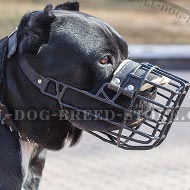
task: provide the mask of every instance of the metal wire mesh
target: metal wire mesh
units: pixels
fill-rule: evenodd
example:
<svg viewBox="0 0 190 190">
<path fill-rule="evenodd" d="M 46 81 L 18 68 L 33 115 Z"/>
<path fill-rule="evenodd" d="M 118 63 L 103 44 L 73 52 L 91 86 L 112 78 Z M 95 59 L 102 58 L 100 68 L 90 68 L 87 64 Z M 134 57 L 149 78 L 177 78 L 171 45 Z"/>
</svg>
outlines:
<svg viewBox="0 0 190 190">
<path fill-rule="evenodd" d="M 108 119 L 95 114 L 94 112 L 88 113 L 88 115 L 112 125 L 116 126 L 118 130 L 105 131 L 97 130 L 87 131 L 91 134 L 104 141 L 112 144 L 124 149 L 141 150 L 145 150 L 153 148 L 159 145 L 163 142 L 167 135 L 177 113 L 189 88 L 189 83 L 186 81 L 150 64 L 139 64 L 128 76 L 118 91 L 111 90 L 112 92 L 110 93 L 109 83 L 105 83 L 96 94 L 93 94 L 83 90 L 78 89 L 63 83 L 57 81 L 53 79 L 49 79 L 49 84 L 54 86 L 55 91 L 50 93 L 51 92 L 44 91 L 43 93 L 56 99 L 57 99 L 62 108 L 66 108 L 78 111 L 84 115 L 87 114 L 86 110 L 82 107 L 74 103 L 70 104 L 64 101 L 65 94 L 69 91 L 69 94 L 76 93 L 82 100 L 86 99 L 88 105 L 94 109 L 90 102 L 92 100 L 100 104 L 104 104 L 104 107 L 112 107 L 122 113 L 123 113 L 122 118 L 120 121 Z M 138 81 L 139 85 L 131 99 L 126 96 L 128 102 L 127 106 L 118 101 L 121 97 L 125 99 L 125 88 L 130 82 L 135 80 Z M 144 84 L 149 84 L 156 88 L 156 95 L 154 98 L 145 96 L 140 92 L 140 87 Z M 166 77 L 171 80 L 166 87 L 155 83 L 148 79 L 149 74 Z M 135 107 L 136 102 L 143 102 L 143 105 L 152 105 L 151 113 L 147 114 L 141 109 Z M 129 118 L 125 115 L 136 117 L 137 123 L 132 126 L 128 126 L 126 120 Z M 144 73 L 140 76 L 137 74 L 139 69 Z M 142 122 L 138 122 L 139 117 Z"/>
</svg>

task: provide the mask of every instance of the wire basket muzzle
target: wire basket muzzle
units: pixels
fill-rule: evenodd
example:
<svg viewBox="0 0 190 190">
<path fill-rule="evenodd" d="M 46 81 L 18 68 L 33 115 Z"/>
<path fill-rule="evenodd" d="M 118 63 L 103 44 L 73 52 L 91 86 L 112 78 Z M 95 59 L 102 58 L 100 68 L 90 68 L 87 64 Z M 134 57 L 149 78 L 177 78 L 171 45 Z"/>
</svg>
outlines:
<svg viewBox="0 0 190 190">
<path fill-rule="evenodd" d="M 124 149 L 137 150 L 144 150 L 153 148 L 161 144 L 165 139 L 185 97 L 189 88 L 189 83 L 186 81 L 163 70 L 157 67 L 147 63 L 140 64 L 130 60 L 124 60 L 116 70 L 111 81 L 109 83 L 105 83 L 96 93 L 92 93 L 78 89 L 63 83 L 57 81 L 53 79 L 49 79 L 49 84 L 52 83 L 55 87 L 55 93 L 43 92 L 43 93 L 56 99 L 57 99 L 61 107 L 68 110 L 67 114 L 68 118 L 74 126 L 86 131 L 100 139 Z M 71 118 L 76 115 L 73 111 L 77 111 L 77 117 Z M 79 98 L 74 98 L 70 101 L 71 97 L 77 97 Z"/>
<path fill-rule="evenodd" d="M 108 84 L 108 88 L 116 92 L 117 93 L 110 98 L 106 93 L 106 87 L 101 93 L 107 99 L 115 104 L 115 106 L 122 106 L 125 110 L 124 114 L 131 115 L 133 123 L 127 121 L 128 117 L 124 117 L 123 126 L 118 130 L 106 132 L 89 132 L 92 134 L 106 142 L 108 142 L 124 149 L 139 150 L 144 150 L 153 148 L 161 144 L 165 139 L 175 118 L 176 115 L 180 108 L 189 88 L 189 83 L 186 81 L 150 64 L 139 64 L 129 60 L 127 60 L 120 69 L 116 71 L 112 81 Z M 123 102 L 119 101 L 122 97 L 128 97 L 129 104 L 124 106 Z"/>
</svg>

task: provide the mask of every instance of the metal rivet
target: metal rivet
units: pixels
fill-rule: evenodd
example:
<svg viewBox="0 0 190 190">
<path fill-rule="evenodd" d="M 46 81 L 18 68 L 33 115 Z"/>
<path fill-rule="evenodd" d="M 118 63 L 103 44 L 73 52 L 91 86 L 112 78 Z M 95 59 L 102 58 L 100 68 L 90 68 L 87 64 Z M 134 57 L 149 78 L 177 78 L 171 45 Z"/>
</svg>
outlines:
<svg viewBox="0 0 190 190">
<path fill-rule="evenodd" d="M 5 123 L 4 119 L 2 119 L 1 122 L 2 125 L 6 124 Z"/>
<path fill-rule="evenodd" d="M 163 134 L 162 139 L 165 139 L 166 137 L 166 135 L 164 135 Z"/>
<path fill-rule="evenodd" d="M 26 139 L 30 144 L 31 142 L 31 141 L 27 136 Z"/>
<path fill-rule="evenodd" d="M 9 129 L 12 133 L 14 130 L 15 129 L 11 126 L 9 126 Z"/>
<path fill-rule="evenodd" d="M 132 85 L 128 85 L 127 88 L 129 91 L 132 91 L 136 88 Z"/>
<path fill-rule="evenodd" d="M 21 140 L 22 136 L 22 133 L 18 132 L 19 137 Z"/>
<path fill-rule="evenodd" d="M 40 146 L 36 143 L 34 143 L 36 147 Z"/>
<path fill-rule="evenodd" d="M 120 84 L 120 82 L 121 82 L 119 78 L 115 78 L 113 82 L 116 84 Z"/>
<path fill-rule="evenodd" d="M 42 84 L 42 79 L 38 79 L 37 83 L 38 81 L 38 84 Z"/>
</svg>

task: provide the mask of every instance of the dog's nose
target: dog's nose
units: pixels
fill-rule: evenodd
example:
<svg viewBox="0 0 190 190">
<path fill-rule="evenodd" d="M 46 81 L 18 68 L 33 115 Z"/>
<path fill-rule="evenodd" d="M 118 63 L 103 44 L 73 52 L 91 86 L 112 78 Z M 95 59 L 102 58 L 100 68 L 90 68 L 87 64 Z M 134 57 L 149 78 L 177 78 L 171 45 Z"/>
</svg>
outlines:
<svg viewBox="0 0 190 190">
<path fill-rule="evenodd" d="M 170 80 L 170 79 L 164 76 L 160 77 L 159 77 L 152 80 L 149 82 L 163 86 L 168 84 Z M 153 84 L 145 83 L 140 89 L 141 92 L 148 90 L 153 87 L 155 86 Z"/>
</svg>

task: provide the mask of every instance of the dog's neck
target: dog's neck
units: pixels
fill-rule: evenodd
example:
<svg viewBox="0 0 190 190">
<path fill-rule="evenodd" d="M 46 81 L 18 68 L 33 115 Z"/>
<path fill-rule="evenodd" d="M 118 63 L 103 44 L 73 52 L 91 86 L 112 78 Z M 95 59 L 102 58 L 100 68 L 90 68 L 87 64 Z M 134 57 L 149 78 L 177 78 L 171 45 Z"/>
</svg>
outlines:
<svg viewBox="0 0 190 190">
<path fill-rule="evenodd" d="M 51 117 L 51 114 L 57 113 L 57 110 L 59 110 L 59 106 L 56 101 L 55 101 L 50 98 L 46 97 L 42 94 L 39 91 L 26 77 L 20 68 L 15 54 L 11 59 L 6 60 L 5 75 L 6 86 L 5 89 L 5 103 L 8 108 L 15 119 L 14 122 L 18 129 L 26 136 L 37 143 L 45 148 L 50 149 L 58 150 L 65 146 L 71 145 L 76 143 L 80 137 L 82 131 L 72 126 L 69 121 L 65 120 L 60 120 L 59 116 Z M 32 112 L 36 112 L 38 116 L 42 113 L 46 113 L 46 117 L 40 118 L 33 120 L 32 121 L 30 117 Z"/>
</svg>

